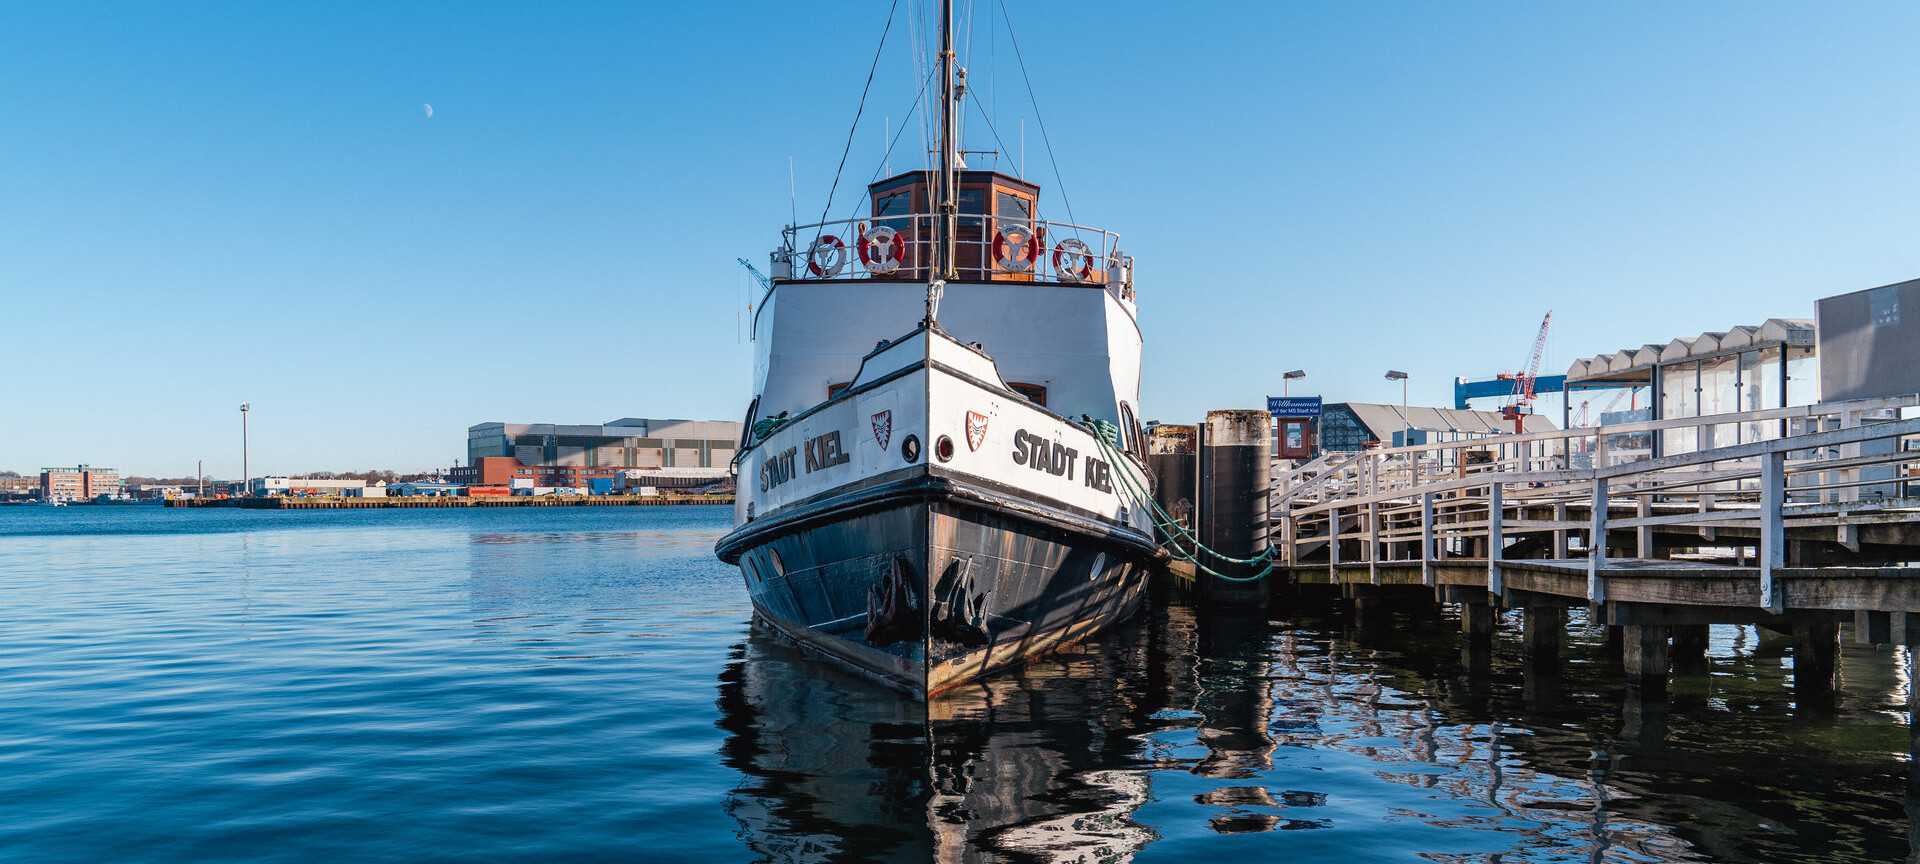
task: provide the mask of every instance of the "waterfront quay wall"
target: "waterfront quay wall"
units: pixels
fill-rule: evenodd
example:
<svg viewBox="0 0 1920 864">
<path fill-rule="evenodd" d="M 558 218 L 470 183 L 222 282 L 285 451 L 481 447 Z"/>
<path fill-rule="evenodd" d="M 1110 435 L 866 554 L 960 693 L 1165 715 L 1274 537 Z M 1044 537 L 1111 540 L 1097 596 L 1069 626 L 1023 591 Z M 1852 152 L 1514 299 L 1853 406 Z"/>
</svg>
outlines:
<svg viewBox="0 0 1920 864">
<path fill-rule="evenodd" d="M 265 497 L 206 499 L 174 499 L 167 502 L 168 507 L 208 508 L 213 507 L 286 510 L 503 507 L 663 506 L 686 505 L 731 505 L 735 497 L 729 494 L 680 495 L 663 494 L 655 496 L 615 495 L 593 496 L 584 495 L 504 496 L 469 497 L 465 496 L 415 496 L 371 498 L 316 496 L 310 497 Z"/>
</svg>

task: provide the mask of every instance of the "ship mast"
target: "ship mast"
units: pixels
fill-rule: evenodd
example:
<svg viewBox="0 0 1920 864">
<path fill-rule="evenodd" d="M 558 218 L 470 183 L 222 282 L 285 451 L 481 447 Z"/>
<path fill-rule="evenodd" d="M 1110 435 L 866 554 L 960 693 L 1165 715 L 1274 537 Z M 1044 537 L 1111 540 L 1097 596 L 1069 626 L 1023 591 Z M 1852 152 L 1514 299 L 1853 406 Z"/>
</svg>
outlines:
<svg viewBox="0 0 1920 864">
<path fill-rule="evenodd" d="M 939 172 L 936 189 L 939 223 L 936 233 L 937 247 L 935 278 L 944 281 L 957 280 L 956 255 L 957 216 L 956 185 L 958 134 L 956 127 L 958 116 L 958 99 L 956 93 L 956 57 L 953 44 L 953 0 L 941 0 L 941 11 L 940 95 L 941 103 Z"/>
</svg>

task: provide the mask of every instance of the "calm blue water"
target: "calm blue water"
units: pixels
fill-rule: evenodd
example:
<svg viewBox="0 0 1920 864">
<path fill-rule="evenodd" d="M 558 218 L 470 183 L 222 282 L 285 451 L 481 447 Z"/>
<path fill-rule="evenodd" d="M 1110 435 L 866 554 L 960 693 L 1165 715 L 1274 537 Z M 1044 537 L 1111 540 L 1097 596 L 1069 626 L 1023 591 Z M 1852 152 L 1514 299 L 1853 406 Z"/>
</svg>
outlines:
<svg viewBox="0 0 1920 864">
<path fill-rule="evenodd" d="M 1670 713 L 1624 713 L 1592 633 L 1571 627 L 1563 687 L 1540 693 L 1503 660 L 1471 670 L 1447 621 L 1411 612 L 1367 625 L 1308 611 L 1284 621 L 1214 621 L 1167 601 L 1108 636 L 935 705 L 931 723 L 892 694 L 755 631 L 738 575 L 710 555 L 729 518 L 725 508 L 602 508 L 308 512 L 0 507 L 0 861 L 17 862 L 705 860 L 722 861 L 1477 861 L 1878 861 L 1907 857 L 1905 668 L 1891 653 L 1849 648 L 1841 711 L 1814 716 L 1793 707 L 1780 640 L 1752 629 L 1716 628 L 1713 674 L 1677 683 Z"/>
</svg>

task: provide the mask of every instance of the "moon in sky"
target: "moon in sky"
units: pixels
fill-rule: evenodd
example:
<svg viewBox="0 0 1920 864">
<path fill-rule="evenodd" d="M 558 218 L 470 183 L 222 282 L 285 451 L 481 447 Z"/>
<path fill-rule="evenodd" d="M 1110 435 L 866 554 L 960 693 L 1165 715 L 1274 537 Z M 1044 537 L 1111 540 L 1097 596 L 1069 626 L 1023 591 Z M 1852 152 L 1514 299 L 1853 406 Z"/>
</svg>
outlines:
<svg viewBox="0 0 1920 864">
<path fill-rule="evenodd" d="M 431 118 L 433 114 L 433 108 L 431 104 L 423 103 L 426 118 Z"/>
</svg>

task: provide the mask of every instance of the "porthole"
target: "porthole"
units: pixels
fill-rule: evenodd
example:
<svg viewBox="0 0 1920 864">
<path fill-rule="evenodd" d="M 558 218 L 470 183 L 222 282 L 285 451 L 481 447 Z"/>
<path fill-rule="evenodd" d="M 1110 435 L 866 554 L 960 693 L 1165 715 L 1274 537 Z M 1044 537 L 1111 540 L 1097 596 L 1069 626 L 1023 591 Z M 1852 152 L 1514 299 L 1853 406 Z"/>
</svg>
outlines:
<svg viewBox="0 0 1920 864">
<path fill-rule="evenodd" d="M 1097 553 L 1089 569 L 1089 581 L 1097 581 L 1104 570 L 1106 563 L 1104 552 Z"/>
<path fill-rule="evenodd" d="M 773 569 L 776 574 L 781 577 L 785 577 L 785 569 L 783 560 L 777 550 L 769 548 L 768 552 L 770 561 Z"/>
<path fill-rule="evenodd" d="M 952 439 L 948 436 L 942 435 L 937 438 L 935 446 L 935 456 L 943 463 L 951 460 L 954 454 L 954 445 Z"/>
<path fill-rule="evenodd" d="M 909 435 L 902 441 L 901 454 L 904 460 L 909 463 L 915 463 L 919 460 L 921 453 L 921 441 L 914 435 Z"/>
</svg>

